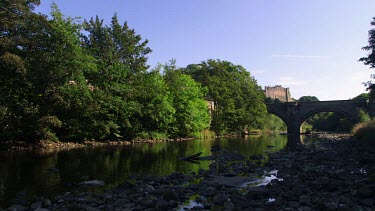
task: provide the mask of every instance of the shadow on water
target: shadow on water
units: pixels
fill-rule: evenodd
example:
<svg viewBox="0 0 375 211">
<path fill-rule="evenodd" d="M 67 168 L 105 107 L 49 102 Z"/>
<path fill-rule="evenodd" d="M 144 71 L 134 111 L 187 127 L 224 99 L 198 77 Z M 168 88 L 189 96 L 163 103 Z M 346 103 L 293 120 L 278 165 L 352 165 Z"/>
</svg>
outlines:
<svg viewBox="0 0 375 211">
<path fill-rule="evenodd" d="M 295 151 L 297 146 L 302 143 L 303 137 L 300 135 L 287 135 L 287 141 L 288 139 L 285 149 L 288 151 Z"/>
<path fill-rule="evenodd" d="M 26 191 L 29 196 L 52 196 L 61 193 L 79 191 L 79 183 L 88 180 L 100 180 L 105 182 L 107 188 L 116 186 L 127 180 L 130 175 L 165 175 L 177 172 L 187 173 L 196 172 L 200 169 L 208 169 L 211 161 L 203 161 L 197 164 L 187 162 L 178 160 L 177 157 L 190 155 L 198 152 L 202 152 L 202 156 L 211 156 L 211 146 L 219 145 L 226 151 L 243 155 L 248 158 L 253 155 L 266 155 L 266 153 L 278 151 L 286 147 L 290 147 L 289 140 L 286 136 L 274 135 L 276 136 L 252 136 L 245 138 L 238 138 L 207 140 L 198 140 L 178 142 L 164 142 L 152 144 L 135 144 L 128 146 L 113 146 L 56 151 L 33 151 L 11 152 L 0 152 L 0 207 L 5 208 L 18 191 Z"/>
</svg>

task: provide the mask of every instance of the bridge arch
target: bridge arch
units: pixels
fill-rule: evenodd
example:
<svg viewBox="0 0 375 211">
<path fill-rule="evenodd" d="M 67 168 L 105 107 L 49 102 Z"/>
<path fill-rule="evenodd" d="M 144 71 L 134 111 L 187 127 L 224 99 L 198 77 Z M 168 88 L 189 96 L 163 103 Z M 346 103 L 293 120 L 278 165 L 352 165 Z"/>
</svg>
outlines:
<svg viewBox="0 0 375 211">
<path fill-rule="evenodd" d="M 325 112 L 333 112 L 341 115 L 345 117 L 349 120 L 355 122 L 359 119 L 358 115 L 360 109 L 371 112 L 371 107 L 366 100 L 342 100 L 340 101 L 327 101 L 305 102 L 291 102 L 281 103 L 267 104 L 267 108 L 268 112 L 277 116 L 285 122 L 288 128 L 288 134 L 292 134 L 299 135 L 301 126 L 309 117 L 318 113 Z"/>
<path fill-rule="evenodd" d="M 330 112 L 338 114 L 343 117 L 345 118 L 354 124 L 355 123 L 358 121 L 358 112 L 353 112 L 351 113 L 347 111 L 339 109 L 327 108 L 318 108 L 320 109 L 315 109 L 310 111 L 305 114 L 299 119 L 298 118 L 298 122 L 300 130 L 304 122 L 305 122 L 311 117 L 317 114 L 322 113 Z"/>
<path fill-rule="evenodd" d="M 272 114 L 278 117 L 286 124 L 287 124 L 287 117 L 279 112 L 276 111 L 278 110 L 268 110 L 268 113 Z"/>
</svg>

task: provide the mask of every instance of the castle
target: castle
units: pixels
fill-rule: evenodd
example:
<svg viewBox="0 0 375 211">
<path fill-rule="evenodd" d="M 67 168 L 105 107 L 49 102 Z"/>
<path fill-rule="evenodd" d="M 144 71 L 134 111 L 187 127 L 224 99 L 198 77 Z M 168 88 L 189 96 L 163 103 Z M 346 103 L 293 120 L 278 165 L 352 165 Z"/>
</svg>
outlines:
<svg viewBox="0 0 375 211">
<path fill-rule="evenodd" d="M 265 88 L 265 93 L 266 97 L 268 97 L 272 99 L 278 99 L 282 102 L 289 102 L 293 101 L 290 94 L 289 88 L 285 88 L 280 85 L 277 85 L 273 87 L 267 86 Z"/>
</svg>

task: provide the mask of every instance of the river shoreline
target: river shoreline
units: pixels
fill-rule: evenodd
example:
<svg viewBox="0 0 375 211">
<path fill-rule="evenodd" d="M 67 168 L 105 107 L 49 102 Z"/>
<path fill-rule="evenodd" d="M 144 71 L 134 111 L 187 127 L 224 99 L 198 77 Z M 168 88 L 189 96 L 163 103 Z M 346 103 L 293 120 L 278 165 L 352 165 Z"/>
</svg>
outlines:
<svg viewBox="0 0 375 211">
<path fill-rule="evenodd" d="M 193 137 L 186 137 L 182 138 L 175 138 L 153 139 L 145 139 L 123 140 L 117 140 L 95 141 L 69 142 L 51 141 L 47 141 L 43 140 L 33 143 L 29 143 L 21 141 L 9 141 L 0 143 L 0 150 L 5 151 L 11 151 L 34 150 L 65 150 L 89 147 L 114 146 L 128 145 L 142 143 L 149 143 L 149 144 L 161 142 L 184 141 L 188 141 L 196 139 L 203 139 L 205 138 Z M 332 133 L 314 133 L 310 134 L 302 134 L 307 135 L 316 136 L 320 138 L 327 139 L 348 139 L 351 135 L 346 133 L 342 134 Z M 227 134 L 229 135 L 216 136 L 210 138 L 221 138 L 240 137 L 243 135 L 237 134 Z"/>
<path fill-rule="evenodd" d="M 81 148 L 88 147 L 114 146 L 129 145 L 139 143 L 153 143 L 162 142 L 181 141 L 185 141 L 192 140 L 198 138 L 176 138 L 174 139 L 139 139 L 126 141 L 122 140 L 111 141 L 107 140 L 108 141 L 93 141 L 71 142 L 61 142 L 59 141 L 55 142 L 49 141 L 40 141 L 33 143 L 28 143 L 20 141 L 10 141 L 0 144 L 0 150 L 7 151 L 11 151 L 34 150 L 65 150 Z"/>
<path fill-rule="evenodd" d="M 55 141 L 47 141 L 43 140 L 33 143 L 29 143 L 21 141 L 9 141 L 0 143 L 0 151 L 11 151 L 34 150 L 67 150 L 88 147 L 116 146 L 117 146 L 146 143 L 149 144 L 163 142 L 169 142 L 188 141 L 196 139 L 219 138 L 241 137 L 240 133 L 237 135 L 231 134 L 227 135 L 218 136 L 210 137 L 188 137 L 174 138 L 152 139 L 145 139 L 123 140 L 117 140 L 95 141 L 67 142 Z"/>
<path fill-rule="evenodd" d="M 66 193 L 51 200 L 40 198 L 22 207 L 31 210 L 41 209 L 56 210 L 114 210 L 118 209 L 129 210 L 177 210 L 187 206 L 193 210 L 251 210 L 255 209 L 276 210 L 373 210 L 375 206 L 373 195 L 375 191 L 375 182 L 374 149 L 362 145 L 356 141 L 343 136 L 325 135 L 322 140 L 306 145 L 298 144 L 276 153 L 270 154 L 270 159 L 261 166 L 256 165 L 262 157 L 254 157 L 241 161 L 230 161 L 223 159 L 211 166 L 210 170 L 202 170 L 197 173 L 188 174 L 176 173 L 161 177 L 131 177 L 121 185 L 103 192 L 96 192 L 84 191 L 78 194 Z M 245 186 L 259 178 L 267 177 L 273 179 L 269 184 L 261 186 Z M 23 206 L 14 204 L 13 206 Z"/>
</svg>

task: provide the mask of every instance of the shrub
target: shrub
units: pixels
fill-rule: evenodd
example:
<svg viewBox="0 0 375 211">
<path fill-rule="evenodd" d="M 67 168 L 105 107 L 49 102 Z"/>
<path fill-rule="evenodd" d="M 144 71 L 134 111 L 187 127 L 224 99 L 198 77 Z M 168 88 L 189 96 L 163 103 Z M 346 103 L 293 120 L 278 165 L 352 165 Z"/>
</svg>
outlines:
<svg viewBox="0 0 375 211">
<path fill-rule="evenodd" d="M 375 120 L 373 120 L 366 122 L 362 122 L 355 125 L 352 130 L 352 133 L 355 138 L 361 141 L 366 142 L 375 141 Z"/>
</svg>

